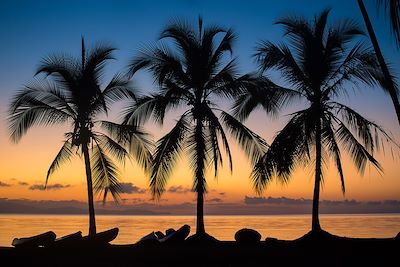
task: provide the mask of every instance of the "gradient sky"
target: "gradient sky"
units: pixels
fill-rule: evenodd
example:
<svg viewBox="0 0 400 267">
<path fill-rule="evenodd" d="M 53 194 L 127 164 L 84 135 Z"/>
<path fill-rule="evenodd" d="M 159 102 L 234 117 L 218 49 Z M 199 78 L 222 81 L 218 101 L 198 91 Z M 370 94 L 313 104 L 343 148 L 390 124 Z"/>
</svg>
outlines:
<svg viewBox="0 0 400 267">
<path fill-rule="evenodd" d="M 13 94 L 31 80 L 42 57 L 59 52 L 79 56 L 81 35 L 89 46 L 97 41 L 106 41 L 120 49 L 115 54 L 116 60 L 110 63 L 105 76 L 105 82 L 117 71 L 121 71 L 140 47 L 155 42 L 163 26 L 173 18 L 184 18 L 194 23 L 199 15 L 203 16 L 205 24 L 213 23 L 234 29 L 238 36 L 233 55 L 237 57 L 242 74 L 257 69 L 251 57 L 257 42 L 263 40 L 278 42 L 282 40 L 281 27 L 272 23 L 283 14 L 299 14 L 310 18 L 324 8 L 332 8 L 330 19 L 352 18 L 364 26 L 356 1 L 321 0 L 275 1 L 208 1 L 186 0 L 157 1 L 0 1 L 0 31 L 2 35 L 0 49 L 0 197 L 16 199 L 21 198 L 37 200 L 86 200 L 84 167 L 79 158 L 66 165 L 49 180 L 53 188 L 45 191 L 41 190 L 48 167 L 59 149 L 66 127 L 34 128 L 16 145 L 9 141 L 7 127 L 7 106 Z M 325 181 L 321 198 L 333 200 L 354 199 L 366 201 L 393 199 L 400 199 L 399 152 L 387 150 L 377 155 L 385 170 L 382 176 L 370 166 L 363 177 L 357 174 L 347 157 L 343 158 L 347 189 L 346 195 L 342 196 L 338 174 L 328 166 L 326 170 Z M 206 198 L 219 203 L 241 203 L 246 196 L 255 196 L 249 180 L 250 164 L 232 141 L 232 149 L 234 153 L 234 168 L 232 176 L 227 168 L 221 170 L 218 181 L 208 174 L 210 192 Z M 349 98 L 342 100 L 367 117 L 379 123 L 392 133 L 396 140 L 400 141 L 399 131 L 390 97 L 375 87 L 349 93 Z M 311 169 L 298 169 L 287 186 L 273 182 L 263 196 L 299 198 L 312 198 L 313 178 Z M 160 203 L 174 203 L 193 202 L 195 198 L 191 191 L 191 174 L 183 157 L 168 185 L 169 190 Z M 382 50 L 396 72 L 400 69 L 399 58 L 383 15 L 378 16 L 373 1 L 366 0 L 366 5 L 374 25 Z M 128 162 L 123 169 L 121 178 L 128 188 L 123 198 L 133 201 L 149 201 L 150 197 L 147 190 L 148 179 L 137 166 Z M 270 143 L 274 135 L 284 124 L 289 110 L 285 110 L 280 118 L 270 119 L 262 112 L 255 112 L 245 124 L 262 136 Z M 148 123 L 147 128 L 157 139 L 171 127 L 175 114 L 170 114 L 163 129 Z M 152 83 L 148 76 L 140 73 L 133 79 L 143 93 L 152 91 Z M 112 120 L 116 119 L 120 105 L 116 105 L 110 116 Z M 222 106 L 227 107 L 227 103 L 223 102 Z"/>
</svg>

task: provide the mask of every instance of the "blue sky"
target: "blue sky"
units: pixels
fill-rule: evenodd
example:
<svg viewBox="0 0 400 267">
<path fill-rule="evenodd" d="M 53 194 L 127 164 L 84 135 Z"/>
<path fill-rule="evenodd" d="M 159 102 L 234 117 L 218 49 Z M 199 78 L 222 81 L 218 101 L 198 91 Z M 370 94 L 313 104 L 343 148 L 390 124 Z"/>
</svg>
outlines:
<svg viewBox="0 0 400 267">
<path fill-rule="evenodd" d="M 41 58 L 51 53 L 63 52 L 76 55 L 80 51 L 79 43 L 81 35 L 85 36 L 89 45 L 97 41 L 106 41 L 120 49 L 116 54 L 118 60 L 112 64 L 112 68 L 108 73 L 120 70 L 125 67 L 129 60 L 142 45 L 156 41 L 158 35 L 163 26 L 170 20 L 174 18 L 184 18 L 190 21 L 195 21 L 199 15 L 203 15 L 205 23 L 215 23 L 228 27 L 233 27 L 239 37 L 236 43 L 235 55 L 239 58 L 241 70 L 245 72 L 255 70 L 255 65 L 250 57 L 253 53 L 256 43 L 261 40 L 279 41 L 282 33 L 281 28 L 273 23 L 279 17 L 286 14 L 302 14 L 310 18 L 324 8 L 328 7 L 332 8 L 331 18 L 355 18 L 363 26 L 360 13 L 356 1 L 311 0 L 291 1 L 237 1 L 182 0 L 162 1 L 79 1 L 75 0 L 67 1 L 49 1 L 45 0 L 37 1 L 12 1 L 6 0 L 0 2 L 0 29 L 3 37 L 0 43 L 0 80 L 1 98 L 9 97 L 11 93 L 32 77 Z M 393 59 L 392 55 L 396 55 L 383 16 L 377 18 L 373 1 L 367 0 L 366 4 L 372 18 L 382 47 L 387 57 Z"/>
</svg>

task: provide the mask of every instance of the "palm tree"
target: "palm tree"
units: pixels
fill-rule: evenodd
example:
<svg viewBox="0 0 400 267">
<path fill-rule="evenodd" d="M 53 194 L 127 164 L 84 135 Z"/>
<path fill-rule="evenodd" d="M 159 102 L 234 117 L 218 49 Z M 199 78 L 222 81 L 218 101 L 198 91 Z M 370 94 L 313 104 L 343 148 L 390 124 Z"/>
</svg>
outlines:
<svg viewBox="0 0 400 267">
<path fill-rule="evenodd" d="M 362 0 L 358 0 L 358 4 L 360 9 L 372 43 L 381 69 L 383 73 L 384 77 L 381 83 L 382 88 L 387 91 L 390 95 L 395 109 L 398 120 L 400 126 L 400 106 L 398 98 L 398 88 L 393 76 L 392 76 L 383 56 L 376 37 L 370 20 L 366 9 Z M 384 6 L 385 10 L 389 9 L 391 25 L 392 32 L 394 33 L 396 42 L 399 47 L 400 43 L 400 19 L 399 15 L 400 11 L 400 1 L 396 0 L 378 0 L 377 3 L 380 6 Z"/>
<path fill-rule="evenodd" d="M 229 165 L 232 171 L 232 160 L 228 141 L 223 126 L 238 140 L 240 145 L 256 160 L 266 151 L 266 145 L 262 138 L 255 134 L 229 114 L 219 109 L 216 101 L 217 97 L 231 97 L 239 92 L 241 88 L 255 86 L 263 81 L 252 75 L 246 75 L 239 77 L 236 73 L 236 66 L 235 59 L 231 59 L 225 64 L 223 57 L 232 52 L 232 43 L 235 38 L 233 31 L 216 26 L 203 27 L 202 19 L 199 18 L 198 27 L 191 27 L 188 23 L 181 21 L 173 22 L 162 31 L 160 39 L 172 39 L 176 45 L 175 49 L 170 49 L 165 43 L 145 50 L 130 63 L 129 70 L 130 76 L 141 69 L 149 69 L 159 87 L 159 92 L 141 98 L 126 111 L 125 123 L 129 125 L 151 119 L 163 124 L 165 112 L 173 108 L 184 109 L 173 128 L 157 142 L 150 178 L 150 185 L 152 194 L 157 200 L 164 191 L 168 179 L 181 153 L 186 152 L 189 156 L 190 166 L 193 171 L 193 189 L 197 194 L 197 212 L 196 237 L 206 237 L 203 212 L 204 198 L 207 188 L 205 173 L 207 166 L 212 165 L 216 178 L 218 169 L 223 163 L 221 147 L 224 148 L 229 161 Z M 221 38 L 218 43 L 215 37 L 221 33 Z M 221 114 L 220 120 L 217 116 L 216 112 Z"/>
<path fill-rule="evenodd" d="M 248 90 L 237 97 L 234 107 L 235 116 L 241 120 L 245 119 L 256 107 L 261 106 L 268 112 L 278 112 L 284 105 L 296 100 L 302 100 L 309 104 L 305 109 L 292 113 L 286 126 L 276 135 L 269 149 L 254 167 L 251 176 L 256 193 L 263 192 L 275 174 L 284 183 L 288 182 L 291 174 L 295 167 L 300 165 L 315 164 L 315 180 L 312 213 L 312 232 L 321 230 L 319 219 L 319 203 L 320 187 L 323 180 L 323 164 L 332 159 L 339 174 L 343 193 L 345 193 L 345 182 L 341 159 L 340 146 L 349 153 L 359 172 L 363 173 L 367 162 L 371 162 L 378 170 L 383 170 L 373 155 L 374 151 L 379 148 L 379 136 L 390 138 L 378 125 L 366 119 L 354 110 L 336 100 L 338 96 L 346 95 L 346 89 L 353 84 L 362 83 L 373 86 L 380 74 L 376 72 L 375 54 L 361 43 L 352 42 L 361 32 L 355 23 L 346 19 L 328 28 L 327 22 L 329 10 L 325 10 L 311 22 L 302 17 L 284 17 L 276 22 L 285 28 L 285 35 L 289 40 L 289 45 L 272 43 L 267 41 L 260 44 L 255 55 L 262 72 L 272 69 L 280 71 L 287 87 L 279 86 L 271 82 L 268 87 Z"/>
<path fill-rule="evenodd" d="M 9 109 L 9 125 L 12 141 L 18 142 L 30 127 L 37 125 L 50 125 L 66 123 L 71 123 L 71 131 L 65 133 L 64 143 L 49 168 L 46 179 L 46 185 L 49 178 L 63 163 L 69 160 L 76 153 L 82 155 L 85 163 L 89 211 L 89 235 L 94 235 L 96 231 L 95 214 L 93 198 L 93 189 L 99 193 L 104 192 L 104 201 L 109 192 L 117 202 L 121 190 L 118 178 L 118 168 L 108 154 L 122 162 L 128 154 L 127 150 L 109 136 L 94 129 L 95 125 L 99 123 L 97 116 L 108 112 L 111 104 L 115 101 L 134 96 L 128 79 L 121 75 L 115 75 L 107 86 L 101 91 L 100 81 L 106 62 L 112 58 L 112 53 L 115 49 L 107 45 L 99 44 L 90 51 L 86 51 L 84 41 L 82 37 L 82 54 L 80 60 L 62 55 L 50 56 L 44 59 L 38 69 L 36 74 L 42 73 L 54 79 L 36 80 L 15 95 Z M 146 147 L 147 135 L 138 129 L 138 137 L 134 140 L 140 141 L 136 146 Z M 149 153 L 142 153 L 139 163 L 145 161 Z M 112 123 L 105 123 L 105 125 L 112 125 Z M 135 149 L 134 145 L 130 148 Z"/>
</svg>

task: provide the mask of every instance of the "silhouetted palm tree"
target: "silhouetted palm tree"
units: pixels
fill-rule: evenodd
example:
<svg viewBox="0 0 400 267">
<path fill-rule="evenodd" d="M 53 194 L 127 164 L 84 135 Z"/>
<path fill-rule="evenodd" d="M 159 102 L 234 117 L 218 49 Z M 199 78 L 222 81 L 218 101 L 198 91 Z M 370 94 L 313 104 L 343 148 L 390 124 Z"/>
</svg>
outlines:
<svg viewBox="0 0 400 267">
<path fill-rule="evenodd" d="M 390 94 L 396 113 L 398 120 L 400 126 L 400 106 L 398 98 L 398 88 L 393 76 L 392 76 L 383 56 L 376 37 L 370 20 L 366 9 L 362 0 L 358 0 L 359 7 L 361 11 L 365 23 L 378 60 L 380 67 L 382 70 L 384 77 L 381 83 L 382 88 L 386 90 Z M 400 39 L 400 19 L 399 15 L 400 7 L 400 1 L 396 0 L 377 0 L 377 4 L 380 6 L 384 6 L 385 10 L 389 10 L 390 15 L 391 27 L 393 33 L 394 33 L 396 42 L 399 47 Z"/>
<path fill-rule="evenodd" d="M 234 106 L 234 113 L 241 120 L 246 118 L 257 106 L 261 106 L 269 112 L 278 112 L 282 106 L 296 100 L 305 100 L 308 104 L 307 108 L 291 114 L 288 123 L 276 136 L 269 149 L 254 167 L 251 176 L 255 189 L 259 193 L 263 192 L 275 173 L 282 182 L 288 182 L 291 174 L 297 165 L 315 164 L 315 179 L 312 216 L 312 230 L 321 230 L 318 214 L 320 186 L 323 181 L 323 164 L 332 158 L 341 179 L 342 191 L 345 192 L 345 184 L 342 166 L 340 145 L 349 153 L 360 173 L 364 171 L 367 161 L 371 162 L 380 171 L 381 167 L 373 156 L 374 150 L 378 148 L 378 134 L 382 134 L 386 138 L 390 138 L 378 125 L 364 118 L 353 109 L 336 101 L 337 96 L 346 95 L 346 89 L 358 82 L 373 85 L 379 75 L 375 70 L 377 66 L 374 53 L 360 43 L 352 44 L 353 39 L 362 33 L 351 20 L 344 20 L 331 27 L 327 26 L 329 10 L 325 10 L 310 23 L 304 17 L 284 17 L 276 22 L 284 26 L 289 45 L 264 42 L 258 46 L 256 55 L 261 71 L 274 69 L 279 71 L 289 88 L 282 87 L 271 83 L 268 87 L 249 90 L 238 97 Z"/>
<path fill-rule="evenodd" d="M 69 160 L 76 153 L 81 152 L 85 160 L 89 211 L 89 236 L 96 233 L 95 215 L 93 197 L 93 187 L 96 192 L 104 192 L 104 201 L 109 191 L 117 202 L 121 190 L 118 180 L 118 168 L 107 154 L 110 154 L 122 162 L 128 154 L 127 150 L 106 134 L 96 131 L 94 127 L 98 122 L 95 117 L 102 114 L 107 114 L 112 103 L 118 100 L 133 96 L 129 80 L 122 75 L 115 75 L 103 91 L 100 87 L 100 81 L 106 62 L 112 58 L 113 48 L 104 44 L 100 44 L 87 52 L 82 37 L 82 54 L 80 60 L 63 55 L 56 55 L 45 58 L 38 69 L 36 74 L 43 73 L 54 79 L 36 80 L 15 95 L 9 109 L 9 120 L 12 140 L 17 143 L 30 127 L 37 125 L 49 125 L 65 123 L 70 123 L 72 131 L 65 134 L 64 144 L 49 168 L 46 179 L 46 185 L 49 178 L 64 162 Z M 146 134 L 138 132 L 138 147 L 147 142 Z M 143 163 L 143 157 L 138 161 Z"/>
<path fill-rule="evenodd" d="M 256 161 L 266 150 L 266 145 L 262 138 L 255 134 L 230 115 L 217 107 L 216 97 L 230 97 L 236 94 L 244 87 L 254 86 L 262 81 L 251 75 L 237 76 L 235 58 L 224 64 L 223 56 L 232 52 L 232 43 L 235 38 L 234 32 L 216 26 L 212 26 L 203 28 L 202 19 L 199 18 L 198 27 L 194 28 L 182 21 L 174 22 L 163 30 L 160 39 L 172 39 L 176 45 L 175 49 L 169 49 L 165 44 L 149 48 L 133 60 L 130 66 L 130 75 L 141 69 L 149 69 L 160 88 L 159 92 L 138 100 L 127 112 L 125 122 L 130 125 L 151 118 L 162 124 L 167 111 L 174 108 L 185 108 L 174 127 L 163 137 L 158 141 L 151 172 L 150 185 L 153 196 L 158 199 L 164 191 L 168 179 L 178 159 L 179 154 L 185 150 L 189 156 L 190 166 L 194 173 L 193 190 L 197 192 L 197 221 L 196 236 L 205 236 L 203 208 L 204 202 L 204 195 L 207 189 L 205 175 L 206 167 L 212 164 L 216 177 L 218 168 L 222 163 L 221 144 L 224 148 L 232 171 L 231 154 L 227 138 L 222 125 L 226 127 L 250 156 Z M 215 38 L 218 34 L 222 34 L 219 42 Z M 221 114 L 220 120 L 217 116 L 216 112 Z"/>
</svg>

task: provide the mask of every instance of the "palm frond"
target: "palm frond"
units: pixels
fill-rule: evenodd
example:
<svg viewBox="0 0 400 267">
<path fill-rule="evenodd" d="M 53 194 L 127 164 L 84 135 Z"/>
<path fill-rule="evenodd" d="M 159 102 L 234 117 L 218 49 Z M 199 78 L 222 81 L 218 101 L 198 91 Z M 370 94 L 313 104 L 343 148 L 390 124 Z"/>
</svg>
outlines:
<svg viewBox="0 0 400 267">
<path fill-rule="evenodd" d="M 150 179 L 150 185 L 152 196 L 158 199 L 164 191 L 168 179 L 176 163 L 178 156 L 181 152 L 183 148 L 183 142 L 185 138 L 185 135 L 188 131 L 189 124 L 186 116 L 184 113 L 174 127 L 163 137 L 157 142 L 156 149 L 153 157 L 153 161 Z"/>
<path fill-rule="evenodd" d="M 62 110 L 52 106 L 40 100 L 33 98 L 30 99 L 25 99 L 24 103 L 19 103 L 15 108 L 14 112 L 10 113 L 8 117 L 9 124 L 9 128 L 11 132 L 11 140 L 17 143 L 28 130 L 30 128 L 35 125 L 43 125 L 45 126 L 55 124 L 59 124 L 71 119 L 71 115 Z"/>
<path fill-rule="evenodd" d="M 259 194 L 263 192 L 272 179 L 275 173 L 280 182 L 287 183 L 293 170 L 300 164 L 306 165 L 310 159 L 310 149 L 311 143 L 314 139 L 312 128 L 310 120 L 310 110 L 306 109 L 298 112 L 292 115 L 292 117 L 282 130 L 277 134 L 266 153 L 255 162 L 250 178 L 251 178 L 255 191 Z"/>
<path fill-rule="evenodd" d="M 178 19 L 173 21 L 168 25 L 164 29 L 160 35 L 160 39 L 171 38 L 179 49 L 182 56 L 187 59 L 190 58 L 190 54 L 192 53 L 193 48 L 198 47 L 199 43 L 198 37 L 190 25 L 184 20 L 180 20 Z"/>
<path fill-rule="evenodd" d="M 105 153 L 104 149 L 96 141 L 96 145 L 93 146 L 91 156 L 93 178 L 94 180 L 93 187 L 94 185 L 94 191 L 98 194 L 103 193 L 103 202 L 105 202 L 107 197 L 108 193 L 110 193 L 115 201 L 119 202 L 120 198 L 121 188 L 118 177 L 119 173 L 117 167 Z"/>
<path fill-rule="evenodd" d="M 343 147 L 347 150 L 354 162 L 356 166 L 358 171 L 363 175 L 365 168 L 368 161 L 372 163 L 376 167 L 378 171 L 382 172 L 383 170 L 379 163 L 368 151 L 353 135 L 349 129 L 342 123 L 340 123 L 338 128 L 336 134 Z"/>
<path fill-rule="evenodd" d="M 116 141 L 114 140 L 109 136 L 101 133 L 98 133 L 94 135 L 94 139 L 95 138 L 97 143 L 101 146 L 104 152 L 112 156 L 120 162 L 124 164 L 125 164 L 125 159 L 129 157 L 129 154 L 127 150 L 121 145 Z"/>
<path fill-rule="evenodd" d="M 50 166 L 48 170 L 45 183 L 45 187 L 47 186 L 48 180 L 51 175 L 61 166 L 61 164 L 69 160 L 70 160 L 71 157 L 73 153 L 72 150 L 72 143 L 69 141 L 71 140 L 66 140 L 58 153 Z"/>
<path fill-rule="evenodd" d="M 218 163 L 222 166 L 223 162 L 218 137 L 220 137 L 227 156 L 229 161 L 229 166 L 232 173 L 233 167 L 232 158 L 228 141 L 223 128 L 219 121 L 217 117 L 209 106 L 204 104 L 202 112 L 204 116 L 205 121 L 208 126 L 209 134 L 206 144 L 212 152 L 211 160 L 214 164 L 214 171 L 215 177 L 217 177 Z"/>
<path fill-rule="evenodd" d="M 111 122 L 106 121 L 102 121 L 101 125 L 118 143 L 123 145 L 129 147 L 129 152 L 135 159 L 138 163 L 145 171 L 149 171 L 153 160 L 152 156 L 153 144 L 152 138 L 150 134 L 145 131 L 142 127 L 134 125 L 118 124 Z"/>
<path fill-rule="evenodd" d="M 295 90 L 282 87 L 277 85 L 267 78 L 259 75 L 258 77 L 250 78 L 248 83 L 243 86 L 242 92 L 235 97 L 235 101 L 232 108 L 234 116 L 241 121 L 247 119 L 251 112 L 255 110 L 259 105 L 265 110 L 268 115 L 276 115 L 282 107 L 290 103 L 294 100 L 302 97 L 302 94 Z"/>
<path fill-rule="evenodd" d="M 289 48 L 285 44 L 276 45 L 270 42 L 266 41 L 258 45 L 256 54 L 254 55 L 259 66 L 261 71 L 263 72 L 270 69 L 276 69 L 282 72 L 283 78 L 292 84 L 299 90 L 307 90 L 311 83 L 309 79 L 298 64 Z"/>
<path fill-rule="evenodd" d="M 341 160 L 341 156 L 340 149 L 338 145 L 335 136 L 335 132 L 333 128 L 332 130 L 332 124 L 330 119 L 325 119 L 324 121 L 323 119 L 322 134 L 323 139 L 322 137 L 323 144 L 325 144 L 328 149 L 334 160 L 335 165 L 340 177 L 342 193 L 344 194 L 345 192 L 345 182 L 343 170 Z"/>
<path fill-rule="evenodd" d="M 70 102 L 71 98 L 68 91 L 66 91 L 59 87 L 54 83 L 47 80 L 41 80 L 35 79 L 28 84 L 21 90 L 16 93 L 13 97 L 9 109 L 9 113 L 14 113 L 17 109 L 17 108 L 25 105 L 29 105 L 32 99 L 36 99 L 56 108 L 63 111 L 68 114 L 72 117 L 76 117 L 76 112 Z"/>
<path fill-rule="evenodd" d="M 250 160 L 254 163 L 258 162 L 260 158 L 264 155 L 268 148 L 266 141 L 261 137 L 242 124 L 241 122 L 237 120 L 232 116 L 225 112 L 221 112 L 221 120 L 230 133 L 237 141 Z"/>
<path fill-rule="evenodd" d="M 210 68 L 213 68 L 219 65 L 220 60 L 225 53 L 229 52 L 231 55 L 233 50 L 232 47 L 233 43 L 236 38 L 236 36 L 233 30 L 229 29 L 230 30 L 227 30 L 223 38 L 220 42 L 214 53 L 210 62 Z"/>
<path fill-rule="evenodd" d="M 73 91 L 73 88 L 76 88 L 77 84 L 78 84 L 77 79 L 79 75 L 79 71 L 81 70 L 81 66 L 78 60 L 70 56 L 64 55 L 63 54 L 59 55 L 54 54 L 42 59 L 41 63 L 38 68 L 35 74 L 36 75 L 40 73 L 45 73 L 43 74 L 54 76 L 57 82 L 61 84 L 68 90 Z"/>
<path fill-rule="evenodd" d="M 366 47 L 364 43 L 357 43 L 349 52 L 346 57 L 336 69 L 337 70 L 333 71 L 328 79 L 326 79 L 324 86 L 323 84 L 324 95 L 332 94 L 337 96 L 345 89 L 344 84 L 349 81 L 355 84 L 357 80 L 358 81 L 371 86 L 376 85 L 379 81 L 381 73 L 378 66 L 374 52 L 368 47 Z"/>
<path fill-rule="evenodd" d="M 180 98 L 175 98 L 170 96 L 166 96 L 162 94 L 154 94 L 149 96 L 145 96 L 138 98 L 135 104 L 126 107 L 123 111 L 124 123 L 132 125 L 139 125 L 144 123 L 151 118 L 153 120 L 158 123 L 162 125 L 164 120 L 165 113 L 169 108 L 174 106 Z"/>
<path fill-rule="evenodd" d="M 234 82 L 237 75 L 237 71 L 236 60 L 234 59 L 230 61 L 229 61 L 227 65 L 221 70 L 217 73 L 206 83 L 205 88 L 206 89 L 210 90 L 216 94 L 221 94 L 225 96 L 229 97 L 233 95 L 239 91 L 237 90 L 236 90 Z"/>
<path fill-rule="evenodd" d="M 116 101 L 128 99 L 129 100 L 136 100 L 136 94 L 132 86 L 132 82 L 124 75 L 123 75 L 119 73 L 115 75 L 106 87 L 103 92 L 104 97 L 106 101 L 110 104 Z"/>
<path fill-rule="evenodd" d="M 95 80 L 99 80 L 102 78 L 105 65 L 107 60 L 114 59 L 112 54 L 116 49 L 109 45 L 105 43 L 97 43 L 94 47 L 89 50 L 83 59 L 84 61 L 84 71 L 83 75 L 89 77 L 93 78 Z"/>
<path fill-rule="evenodd" d="M 337 111 L 342 117 L 343 123 L 345 123 L 352 131 L 356 133 L 358 138 L 362 141 L 364 147 L 373 155 L 375 148 L 379 150 L 379 143 L 381 140 L 381 136 L 391 143 L 395 143 L 394 139 L 380 126 L 373 122 L 365 118 L 360 114 L 354 110 L 347 106 L 336 102 L 334 104 L 337 109 Z"/>
</svg>

